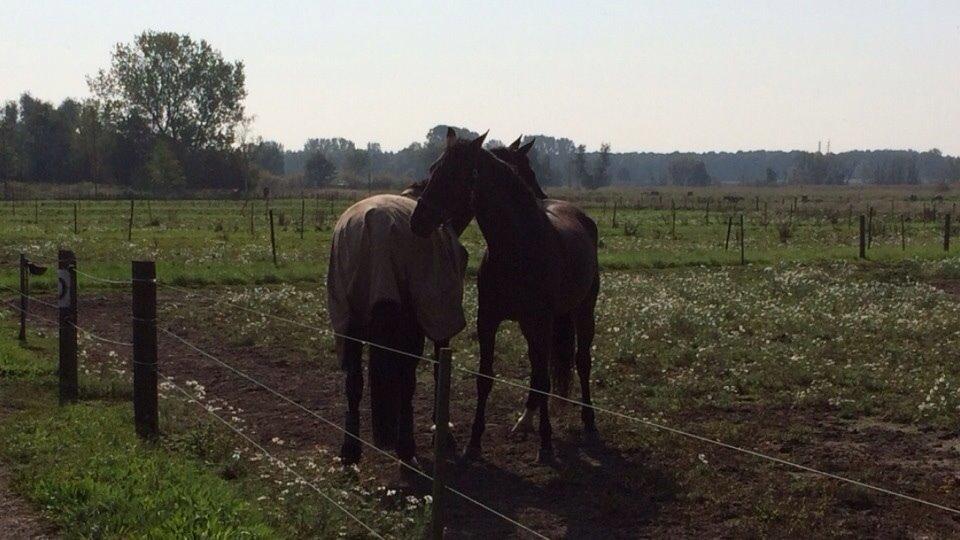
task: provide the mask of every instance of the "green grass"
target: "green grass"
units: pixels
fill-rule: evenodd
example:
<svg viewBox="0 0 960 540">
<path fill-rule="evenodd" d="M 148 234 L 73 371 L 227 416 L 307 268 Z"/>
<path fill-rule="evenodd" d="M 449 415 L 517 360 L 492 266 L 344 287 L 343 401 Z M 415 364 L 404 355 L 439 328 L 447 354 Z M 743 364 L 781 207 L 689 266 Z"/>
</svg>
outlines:
<svg viewBox="0 0 960 540">
<path fill-rule="evenodd" d="M 255 449 L 209 416 L 197 413 L 196 404 L 186 402 L 173 388 L 161 389 L 161 440 L 156 443 L 143 442 L 134 434 L 128 375 L 117 375 L 122 363 L 97 370 L 81 369 L 81 402 L 58 407 L 54 372 L 55 338 L 42 332 L 30 331 L 27 346 L 16 341 L 14 319 L 4 310 L 0 318 L 0 461 L 12 473 L 13 487 L 69 538 L 311 538 L 361 534 L 361 529 L 335 507 L 266 459 Z M 420 537 L 428 516 L 427 505 L 396 505 L 382 499 L 382 489 L 357 479 L 353 471 L 335 468 L 332 455 L 286 455 L 282 447 L 272 452 L 375 528 L 401 538 Z M 92 345 L 81 342 L 81 363 Z M 195 394 L 202 394 L 202 388 L 180 381 Z M 231 410 L 229 405 L 219 401 L 216 406 Z"/>
</svg>

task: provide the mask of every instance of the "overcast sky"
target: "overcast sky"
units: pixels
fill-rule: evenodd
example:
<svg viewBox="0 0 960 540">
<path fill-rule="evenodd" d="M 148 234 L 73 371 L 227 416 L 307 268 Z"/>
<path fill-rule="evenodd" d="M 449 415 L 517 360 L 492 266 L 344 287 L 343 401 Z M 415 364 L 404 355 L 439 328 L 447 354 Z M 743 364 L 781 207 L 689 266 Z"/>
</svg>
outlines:
<svg viewBox="0 0 960 540">
<path fill-rule="evenodd" d="M 298 149 L 307 137 L 343 136 L 361 144 L 375 140 L 392 150 L 422 138 L 434 124 L 464 125 L 505 141 L 530 132 L 569 137 L 592 148 L 609 141 L 615 151 L 779 149 L 816 149 L 817 141 L 831 139 L 834 152 L 855 148 L 937 148 L 960 155 L 960 1 L 833 1 L 655 2 L 427 2 L 208 2 L 0 1 L 0 99 L 16 98 L 23 90 L 49 100 L 88 96 L 85 76 L 108 64 L 111 47 L 145 29 L 177 31 L 208 40 L 228 58 L 246 63 L 248 105 L 256 134 Z"/>
</svg>

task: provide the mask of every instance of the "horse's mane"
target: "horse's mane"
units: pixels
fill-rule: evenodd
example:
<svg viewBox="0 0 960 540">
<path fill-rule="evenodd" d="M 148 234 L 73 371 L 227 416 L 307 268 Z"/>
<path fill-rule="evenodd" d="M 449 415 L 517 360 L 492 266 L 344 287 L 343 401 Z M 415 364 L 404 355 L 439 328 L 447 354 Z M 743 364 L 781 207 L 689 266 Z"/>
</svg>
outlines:
<svg viewBox="0 0 960 540">
<path fill-rule="evenodd" d="M 483 149 L 481 152 L 481 160 L 486 157 L 486 164 L 492 167 L 494 174 L 489 177 L 495 182 L 515 190 L 522 194 L 519 198 L 515 198 L 514 202 L 529 206 L 531 210 L 535 207 L 540 208 L 541 200 L 525 179 L 517 167 L 497 156 L 495 152 Z"/>
<path fill-rule="evenodd" d="M 546 199 L 547 195 L 543 191 L 536 178 L 535 174 L 531 168 L 529 176 L 511 161 L 516 157 L 518 160 L 527 157 L 522 155 L 518 156 L 517 152 L 506 147 L 498 147 L 490 150 L 495 156 L 513 167 L 519 175 L 523 182 L 534 195 L 537 199 Z"/>
</svg>

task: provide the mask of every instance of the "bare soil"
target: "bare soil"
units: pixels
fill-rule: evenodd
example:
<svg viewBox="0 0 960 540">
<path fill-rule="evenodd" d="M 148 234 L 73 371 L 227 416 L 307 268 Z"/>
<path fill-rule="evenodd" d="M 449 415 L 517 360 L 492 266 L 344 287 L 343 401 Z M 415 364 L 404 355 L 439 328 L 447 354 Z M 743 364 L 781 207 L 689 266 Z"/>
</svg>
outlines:
<svg viewBox="0 0 960 540">
<path fill-rule="evenodd" d="M 483 462 L 453 467 L 453 487 L 550 538 L 741 537 L 752 521 L 771 519 L 746 496 L 761 490 L 796 497 L 787 488 L 791 480 L 812 475 L 730 451 L 678 438 L 677 447 L 702 456 L 715 469 L 728 497 L 720 504 L 693 496 L 677 481 L 677 472 L 691 462 L 658 460 L 636 439 L 649 428 L 598 417 L 603 442 L 592 443 L 580 440 L 579 411 L 571 410 L 555 429 L 560 466 L 550 467 L 536 464 L 537 437 L 519 438 L 509 434 L 524 396 L 496 385 L 488 410 Z M 887 487 L 906 486 L 907 494 L 960 507 L 960 434 L 919 429 L 872 419 L 844 420 L 831 411 L 771 409 L 747 402 L 732 407 L 692 411 L 670 422 L 675 426 L 714 422 L 738 426 L 741 439 L 755 441 L 750 449 Z M 200 325 L 195 321 L 163 321 L 177 334 L 322 416 L 340 424 L 343 414 L 342 379 L 332 351 L 322 351 L 319 359 L 299 350 L 227 344 L 221 321 L 209 320 Z M 343 437 L 338 431 L 160 333 L 160 369 L 178 381 L 197 380 L 208 393 L 241 408 L 248 429 L 265 444 L 277 436 L 299 451 L 310 452 L 319 446 L 337 452 Z M 891 538 L 960 537 L 960 519 L 950 513 L 824 478 L 813 496 L 828 502 L 804 526 L 805 536 L 825 537 L 848 535 Z M 111 293 L 81 300 L 80 325 L 110 339 L 130 341 L 129 296 Z M 450 536 L 459 538 L 523 536 L 514 526 L 464 500 L 451 496 Z M 455 372 L 451 403 L 454 432 L 461 445 L 467 441 L 475 398 L 474 381 Z M 425 471 L 432 470 L 430 424 L 432 378 L 421 373 L 416 400 L 416 439 Z M 388 458 L 366 450 L 361 468 L 380 477 L 385 485 L 399 486 L 398 466 Z M 787 441 L 781 436 L 788 427 L 802 427 L 809 436 Z M 100 353 L 90 354 L 91 363 L 111 349 L 126 357 L 131 351 L 107 345 Z M 363 417 L 362 435 L 370 441 L 369 416 Z M 428 485 L 410 488 L 428 494 Z"/>
</svg>

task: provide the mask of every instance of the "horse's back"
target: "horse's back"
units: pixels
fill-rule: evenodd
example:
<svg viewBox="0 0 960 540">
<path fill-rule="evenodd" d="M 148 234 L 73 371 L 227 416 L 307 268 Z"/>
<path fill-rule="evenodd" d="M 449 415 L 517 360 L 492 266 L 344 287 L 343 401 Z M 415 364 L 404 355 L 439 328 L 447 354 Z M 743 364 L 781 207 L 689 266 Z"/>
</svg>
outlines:
<svg viewBox="0 0 960 540">
<path fill-rule="evenodd" d="M 327 278 L 328 311 L 335 331 L 344 332 L 367 323 L 373 306 L 380 302 L 412 303 L 425 333 L 433 339 L 446 339 L 458 333 L 465 325 L 462 309 L 462 280 L 466 262 L 465 251 L 454 236 L 447 231 L 439 230 L 426 239 L 413 235 L 409 225 L 416 201 L 406 197 L 394 195 L 377 195 L 355 203 L 340 216 L 333 230 Z"/>
</svg>

